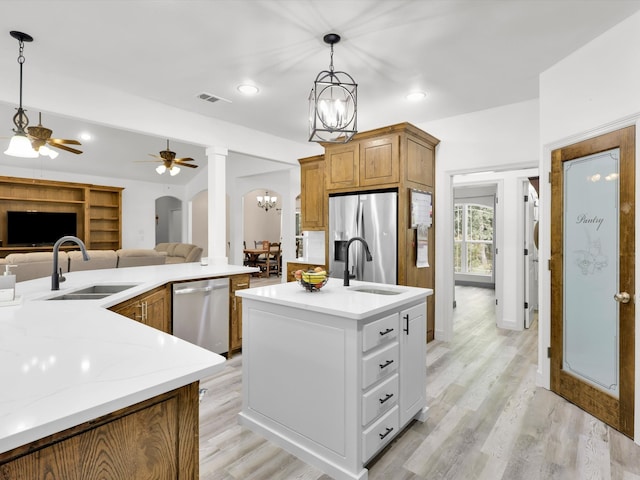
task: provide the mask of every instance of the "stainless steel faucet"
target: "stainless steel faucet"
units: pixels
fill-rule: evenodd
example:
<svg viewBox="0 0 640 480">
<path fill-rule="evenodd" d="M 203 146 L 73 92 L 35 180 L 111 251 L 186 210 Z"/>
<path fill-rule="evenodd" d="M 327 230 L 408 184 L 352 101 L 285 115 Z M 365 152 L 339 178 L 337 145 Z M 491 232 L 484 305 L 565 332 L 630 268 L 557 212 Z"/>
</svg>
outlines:
<svg viewBox="0 0 640 480">
<path fill-rule="evenodd" d="M 363 244 L 365 249 L 366 259 L 369 263 L 373 260 L 372 256 L 370 252 L 369 247 L 365 239 L 361 237 L 353 237 L 349 239 L 345 247 L 345 262 L 344 279 L 343 286 L 350 286 L 349 279 L 350 281 L 349 266 L 349 248 L 352 242 L 359 241 Z"/>
<path fill-rule="evenodd" d="M 60 268 L 60 273 L 58 273 L 58 257 L 59 247 L 64 243 L 70 241 L 76 243 L 81 249 L 84 261 L 88 261 L 90 258 L 87 252 L 83 241 L 78 238 L 74 236 L 63 236 L 54 243 L 53 250 L 53 271 L 51 279 L 51 289 L 55 291 L 55 290 L 59 290 L 59 284 L 62 278 L 63 281 L 64 279 Z"/>
</svg>

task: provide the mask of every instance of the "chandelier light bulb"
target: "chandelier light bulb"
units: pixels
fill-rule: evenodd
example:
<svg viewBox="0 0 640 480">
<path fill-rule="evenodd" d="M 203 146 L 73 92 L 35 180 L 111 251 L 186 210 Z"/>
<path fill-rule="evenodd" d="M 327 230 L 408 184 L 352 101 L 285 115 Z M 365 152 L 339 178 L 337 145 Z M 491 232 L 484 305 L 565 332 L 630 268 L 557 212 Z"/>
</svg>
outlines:
<svg viewBox="0 0 640 480">
<path fill-rule="evenodd" d="M 176 175 L 180 172 L 180 168 L 176 166 L 174 166 L 170 168 L 169 172 L 171 176 L 175 176 Z"/>
<path fill-rule="evenodd" d="M 162 174 L 166 171 L 166 167 L 164 165 L 160 165 L 155 169 L 158 174 Z"/>
</svg>

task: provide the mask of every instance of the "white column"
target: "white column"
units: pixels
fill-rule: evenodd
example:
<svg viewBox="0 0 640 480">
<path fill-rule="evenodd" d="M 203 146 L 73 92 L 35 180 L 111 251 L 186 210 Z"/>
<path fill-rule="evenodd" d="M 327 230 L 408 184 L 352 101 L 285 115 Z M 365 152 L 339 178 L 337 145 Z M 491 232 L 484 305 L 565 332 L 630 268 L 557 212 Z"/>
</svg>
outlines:
<svg viewBox="0 0 640 480">
<path fill-rule="evenodd" d="M 206 154 L 208 158 L 208 256 L 210 264 L 227 264 L 228 260 L 226 254 L 226 163 L 228 152 L 227 148 L 223 147 L 210 147 L 206 149 Z"/>
</svg>

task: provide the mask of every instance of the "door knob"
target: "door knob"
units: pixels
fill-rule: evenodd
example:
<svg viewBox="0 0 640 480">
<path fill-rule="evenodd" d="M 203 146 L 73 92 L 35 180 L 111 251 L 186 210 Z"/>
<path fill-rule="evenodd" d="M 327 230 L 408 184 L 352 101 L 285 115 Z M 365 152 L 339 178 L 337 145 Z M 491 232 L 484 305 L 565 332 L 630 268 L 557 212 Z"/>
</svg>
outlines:
<svg viewBox="0 0 640 480">
<path fill-rule="evenodd" d="M 614 298 L 615 300 L 620 303 L 625 303 L 623 304 L 629 303 L 630 299 L 630 297 L 629 293 L 625 292 L 615 293 Z"/>
</svg>

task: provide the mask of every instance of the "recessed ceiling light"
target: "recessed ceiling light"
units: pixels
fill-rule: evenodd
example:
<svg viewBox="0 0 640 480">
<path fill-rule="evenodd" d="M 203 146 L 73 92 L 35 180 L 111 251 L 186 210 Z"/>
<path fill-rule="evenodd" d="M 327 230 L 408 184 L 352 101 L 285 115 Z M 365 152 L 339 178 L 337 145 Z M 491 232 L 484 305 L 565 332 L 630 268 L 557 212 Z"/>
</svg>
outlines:
<svg viewBox="0 0 640 480">
<path fill-rule="evenodd" d="M 259 91 L 258 87 L 254 85 L 248 84 L 242 84 L 237 87 L 237 88 L 242 94 L 247 95 L 254 95 L 258 93 Z"/>
<path fill-rule="evenodd" d="M 419 101 L 425 99 L 427 95 L 426 92 L 422 91 L 415 91 L 406 95 L 406 99 L 410 101 Z"/>
<path fill-rule="evenodd" d="M 92 135 L 90 133 L 86 132 L 82 132 L 80 135 L 80 138 L 83 140 L 88 141 L 92 139 Z"/>
</svg>

